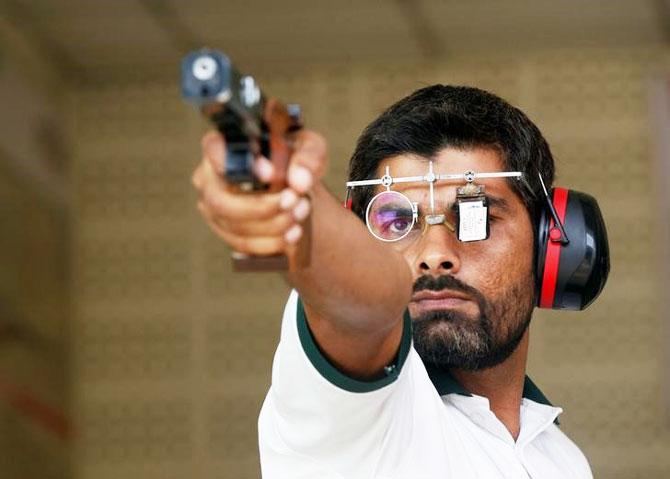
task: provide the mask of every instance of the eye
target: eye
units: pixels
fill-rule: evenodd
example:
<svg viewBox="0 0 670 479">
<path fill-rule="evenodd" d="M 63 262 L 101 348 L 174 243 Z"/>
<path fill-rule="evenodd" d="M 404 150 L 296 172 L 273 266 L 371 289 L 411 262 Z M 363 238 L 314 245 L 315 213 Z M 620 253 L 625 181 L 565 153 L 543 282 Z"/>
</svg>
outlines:
<svg viewBox="0 0 670 479">
<path fill-rule="evenodd" d="M 404 234 L 411 225 L 411 219 L 405 218 L 406 217 L 401 217 L 393 220 L 389 226 L 388 224 L 388 228 L 392 233 L 399 234 Z"/>
</svg>

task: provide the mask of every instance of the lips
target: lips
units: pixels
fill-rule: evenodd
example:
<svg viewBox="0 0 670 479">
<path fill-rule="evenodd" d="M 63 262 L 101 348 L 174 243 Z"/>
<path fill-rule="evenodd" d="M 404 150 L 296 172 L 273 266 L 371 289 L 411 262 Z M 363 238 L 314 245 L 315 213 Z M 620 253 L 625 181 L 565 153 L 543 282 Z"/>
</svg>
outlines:
<svg viewBox="0 0 670 479">
<path fill-rule="evenodd" d="M 449 290 L 432 291 L 428 290 L 423 290 L 416 293 L 412 298 L 412 302 L 420 312 L 435 310 L 439 310 L 452 309 L 462 307 L 472 302 L 472 298 L 466 294 L 457 291 Z"/>
<path fill-rule="evenodd" d="M 413 295 L 412 301 L 417 302 L 427 300 L 439 300 L 456 299 L 470 301 L 471 297 L 463 293 L 458 292 L 450 290 L 442 290 L 438 291 L 422 290 Z"/>
</svg>

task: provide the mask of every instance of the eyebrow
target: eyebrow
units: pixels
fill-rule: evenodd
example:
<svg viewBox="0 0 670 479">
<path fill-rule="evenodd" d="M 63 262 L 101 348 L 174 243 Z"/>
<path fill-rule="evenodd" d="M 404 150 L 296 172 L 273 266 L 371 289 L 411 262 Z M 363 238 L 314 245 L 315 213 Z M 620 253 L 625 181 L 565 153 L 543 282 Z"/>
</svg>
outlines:
<svg viewBox="0 0 670 479">
<path fill-rule="evenodd" d="M 412 214 L 412 209 L 404 207 L 397 207 L 392 204 L 388 204 L 378 208 L 376 211 L 379 212 L 400 212 L 405 213 Z"/>
<path fill-rule="evenodd" d="M 506 212 L 511 212 L 511 208 L 507 200 L 503 198 L 489 195 L 485 195 L 486 199 L 487 197 L 489 207 L 497 208 Z"/>
</svg>

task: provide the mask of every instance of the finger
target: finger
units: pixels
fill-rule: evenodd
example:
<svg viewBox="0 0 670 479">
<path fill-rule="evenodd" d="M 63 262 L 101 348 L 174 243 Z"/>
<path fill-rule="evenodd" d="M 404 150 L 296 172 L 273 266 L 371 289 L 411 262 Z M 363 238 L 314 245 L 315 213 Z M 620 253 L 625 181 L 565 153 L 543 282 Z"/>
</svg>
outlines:
<svg viewBox="0 0 670 479">
<path fill-rule="evenodd" d="M 308 217 L 311 210 L 311 204 L 308 198 L 301 198 L 292 209 L 263 220 L 229 220 L 217 214 L 213 211 L 201 200 L 202 210 L 219 228 L 243 236 L 280 236 L 286 234 L 294 225 L 303 221 Z"/>
<path fill-rule="evenodd" d="M 263 183 L 270 183 L 274 176 L 275 168 L 271 161 L 261 155 L 255 159 L 253 166 L 253 172 L 259 181 Z"/>
<path fill-rule="evenodd" d="M 299 132 L 294 145 L 294 150 L 288 172 L 287 177 L 288 184 L 298 192 L 302 194 L 306 193 L 310 190 L 316 179 L 320 178 L 324 173 L 327 163 L 327 148 L 325 139 L 320 135 L 314 132 L 308 131 Z"/>
<path fill-rule="evenodd" d="M 263 236 L 249 237 L 230 231 L 224 226 L 214 217 L 203 202 L 199 200 L 197 207 L 210 229 L 227 243 L 235 250 L 243 253 L 260 255 L 267 254 L 274 254 L 284 252 L 285 246 L 294 244 L 302 238 L 303 231 L 302 227 L 295 223 L 282 234 L 275 236 Z"/>
<path fill-rule="evenodd" d="M 299 200 L 295 206 L 292 211 L 292 216 L 296 221 L 301 222 L 305 220 L 308 216 L 311 210 L 311 203 L 307 197 L 304 197 Z"/>
<path fill-rule="evenodd" d="M 296 205 L 291 210 L 280 213 L 268 219 L 263 220 L 243 221 L 230 221 L 220 217 L 213 217 L 213 219 L 221 228 L 239 235 L 252 236 L 280 236 L 286 233 L 292 226 L 305 220 L 311 211 L 311 204 L 308 198 L 303 197 L 297 201 Z"/>
<path fill-rule="evenodd" d="M 253 255 L 270 255 L 284 252 L 286 247 L 286 243 L 283 237 L 248 237 L 242 236 L 223 230 L 219 232 L 220 237 L 234 250 L 238 252 Z"/>
<path fill-rule="evenodd" d="M 208 185 L 213 184 L 219 188 L 225 190 L 230 190 L 230 185 L 225 181 L 225 177 L 219 172 L 215 168 L 212 164 L 212 161 L 206 157 L 202 157 L 201 166 L 202 170 L 200 174 L 202 177 L 201 185 L 201 189 L 205 189 Z"/>
<path fill-rule="evenodd" d="M 298 201 L 300 197 L 298 195 L 294 190 L 290 188 L 286 188 L 280 192 L 280 208 L 287 211 L 294 208 Z"/>
<path fill-rule="evenodd" d="M 225 159 L 226 145 L 224 137 L 218 132 L 210 129 L 202 138 L 201 144 L 203 155 L 209 162 L 213 170 L 219 174 L 222 174 L 225 170 Z"/>
<path fill-rule="evenodd" d="M 310 170 L 303 166 L 298 164 L 293 164 L 289 167 L 289 171 L 287 178 L 289 186 L 297 192 L 301 194 L 305 194 L 310 191 L 314 183 L 314 175 Z"/>
<path fill-rule="evenodd" d="M 214 216 L 229 220 L 267 219 L 280 212 L 280 193 L 268 193 L 264 192 L 254 193 L 234 193 L 230 191 L 225 183 L 213 172 L 209 163 L 204 164 L 206 182 L 201 191 L 202 200 Z"/>
<path fill-rule="evenodd" d="M 191 180 L 192 184 L 196 189 L 201 190 L 205 183 L 204 171 L 203 160 L 195 169 L 192 175 Z"/>
<path fill-rule="evenodd" d="M 303 235 L 303 230 L 300 224 L 294 224 L 284 235 L 284 241 L 289 245 L 293 245 L 297 243 Z"/>
<path fill-rule="evenodd" d="M 219 226 L 226 230 L 238 235 L 251 237 L 274 236 L 283 236 L 296 222 L 292 212 L 285 212 L 268 219 L 257 221 L 223 221 L 223 223 L 217 222 Z"/>
</svg>

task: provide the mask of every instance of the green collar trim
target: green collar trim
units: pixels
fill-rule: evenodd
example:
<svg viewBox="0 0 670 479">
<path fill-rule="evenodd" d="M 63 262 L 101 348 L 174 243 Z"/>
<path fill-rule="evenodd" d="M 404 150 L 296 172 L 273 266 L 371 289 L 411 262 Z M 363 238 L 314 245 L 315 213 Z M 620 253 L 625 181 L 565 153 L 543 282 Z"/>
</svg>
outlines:
<svg viewBox="0 0 670 479">
<path fill-rule="evenodd" d="M 302 301 L 298 297 L 297 306 L 297 326 L 299 338 L 304 351 L 311 363 L 324 378 L 334 385 L 349 392 L 362 393 L 375 391 L 395 381 L 398 377 L 411 348 L 411 319 L 408 312 L 405 312 L 403 320 L 403 330 L 401 342 L 397 356 L 391 364 L 385 367 L 379 378 L 368 380 L 357 379 L 347 375 L 336 368 L 325 356 L 318 346 L 308 324 Z"/>
<path fill-rule="evenodd" d="M 467 396 L 472 396 L 474 395 L 460 385 L 450 372 L 432 365 L 426 365 L 426 370 L 432 383 L 440 396 L 448 394 L 457 394 Z M 547 406 L 553 406 L 547 398 L 531 379 L 526 374 L 524 382 L 522 397 Z M 556 425 L 560 424 L 557 417 L 554 421 Z"/>
<path fill-rule="evenodd" d="M 425 367 L 430 379 L 440 396 L 453 393 L 465 396 L 472 396 L 472 394 L 462 386 L 457 381 L 451 374 L 449 371 L 437 367 L 437 366 L 426 364 Z"/>
<path fill-rule="evenodd" d="M 449 371 L 441 369 L 432 365 L 426 365 L 426 369 L 431 380 L 437 391 L 440 396 L 453 393 L 471 397 L 473 395 L 456 381 Z M 546 397 L 528 376 L 525 376 L 524 385 L 522 396 L 528 399 L 544 405 L 553 406 Z"/>
<path fill-rule="evenodd" d="M 535 402 L 553 407 L 553 405 L 548 399 L 529 377 L 525 376 L 523 392 L 522 397 L 526 398 Z"/>
</svg>

